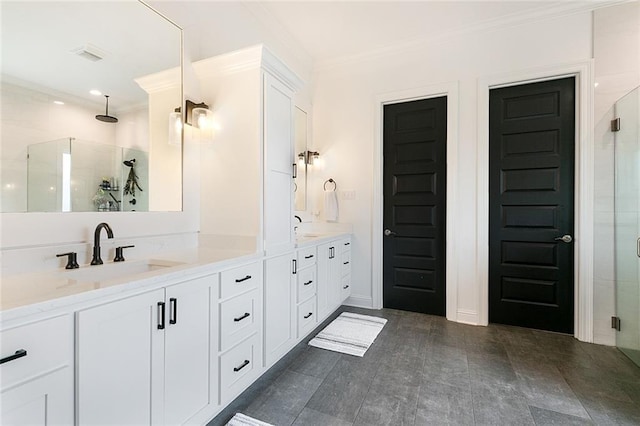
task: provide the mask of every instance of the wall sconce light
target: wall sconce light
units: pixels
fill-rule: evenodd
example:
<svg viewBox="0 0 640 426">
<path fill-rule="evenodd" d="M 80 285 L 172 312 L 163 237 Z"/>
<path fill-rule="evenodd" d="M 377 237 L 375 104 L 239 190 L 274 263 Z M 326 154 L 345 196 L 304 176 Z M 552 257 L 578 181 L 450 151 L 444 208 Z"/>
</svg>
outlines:
<svg viewBox="0 0 640 426">
<path fill-rule="evenodd" d="M 168 143 L 171 145 L 180 145 L 182 138 L 182 120 L 181 107 L 177 107 L 169 116 L 169 132 Z"/>
<path fill-rule="evenodd" d="M 186 115 L 185 120 L 187 124 L 200 129 L 206 128 L 211 126 L 212 117 L 212 113 L 208 106 L 204 103 L 199 103 L 197 104 L 187 99 L 186 104 Z"/>
<path fill-rule="evenodd" d="M 213 139 L 213 114 L 208 105 L 204 103 L 195 103 L 189 100 L 186 100 L 186 106 L 185 123 L 194 127 L 200 129 L 201 140 L 205 141 L 209 141 Z"/>
<path fill-rule="evenodd" d="M 299 153 L 298 157 L 301 162 L 304 161 L 304 164 L 311 165 L 313 165 L 313 161 L 318 159 L 320 154 L 316 151 L 307 151 L 309 150 Z"/>
</svg>

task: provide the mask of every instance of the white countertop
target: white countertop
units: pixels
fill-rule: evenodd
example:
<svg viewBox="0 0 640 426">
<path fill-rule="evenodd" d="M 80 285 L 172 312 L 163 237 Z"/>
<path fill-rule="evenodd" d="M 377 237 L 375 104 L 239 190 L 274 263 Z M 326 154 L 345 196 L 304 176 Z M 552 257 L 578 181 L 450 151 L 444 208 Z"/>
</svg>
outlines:
<svg viewBox="0 0 640 426">
<path fill-rule="evenodd" d="M 260 254 L 243 250 L 224 250 L 204 248 L 196 248 L 162 254 L 145 260 L 128 259 L 124 262 L 117 264 L 111 262 L 97 266 L 81 265 L 80 269 L 68 270 L 61 269 L 52 271 L 31 273 L 2 277 L 0 296 L 0 321 L 7 321 L 46 311 L 51 311 L 66 306 L 70 306 L 98 298 L 139 289 L 146 289 L 165 281 L 209 272 L 214 273 L 213 269 L 220 270 L 243 262 L 261 258 Z M 169 266 L 134 274 L 126 273 L 127 268 L 141 262 L 156 263 L 161 264 L 165 261 Z M 114 278 L 110 277 L 100 281 L 85 278 L 94 270 L 97 277 L 106 269 L 112 270 L 123 267 L 123 274 Z"/>
<path fill-rule="evenodd" d="M 127 258 L 126 262 L 118 263 L 109 262 L 96 266 L 83 265 L 78 269 L 70 270 L 60 269 L 48 271 L 3 276 L 0 285 L 0 320 L 3 326 L 10 322 L 17 321 L 33 315 L 80 307 L 97 299 L 139 291 L 148 291 L 169 281 L 179 281 L 182 277 L 186 280 L 196 276 L 212 273 L 263 258 L 262 253 L 243 249 L 225 249 L 200 247 L 161 254 L 145 259 Z M 344 232 L 334 232 L 312 233 L 301 234 L 296 240 L 296 247 L 301 248 L 330 241 L 349 234 Z M 146 271 L 144 264 L 150 265 Z"/>
</svg>

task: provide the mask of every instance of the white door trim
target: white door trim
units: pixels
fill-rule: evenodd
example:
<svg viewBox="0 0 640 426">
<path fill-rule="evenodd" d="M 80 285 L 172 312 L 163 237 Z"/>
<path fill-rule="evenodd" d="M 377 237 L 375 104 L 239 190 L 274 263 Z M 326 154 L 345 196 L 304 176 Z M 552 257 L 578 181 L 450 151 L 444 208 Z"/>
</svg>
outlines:
<svg viewBox="0 0 640 426">
<path fill-rule="evenodd" d="M 455 227 L 451 225 L 455 223 L 457 192 L 457 176 L 458 126 L 459 94 L 458 81 L 439 84 L 413 89 L 381 94 L 375 97 L 374 161 L 372 221 L 372 284 L 373 308 L 380 309 L 383 305 L 383 210 L 384 206 L 383 193 L 383 113 L 384 105 L 443 96 L 447 96 L 447 160 L 446 235 L 446 311 L 447 319 L 457 321 L 457 275 L 458 265 L 456 245 L 456 234 Z"/>
<path fill-rule="evenodd" d="M 555 79 L 570 76 L 576 76 L 576 141 L 575 164 L 575 219 L 574 284 L 575 288 L 574 317 L 574 334 L 577 339 L 588 342 L 593 342 L 593 251 L 594 237 L 593 233 L 594 187 L 593 97 L 593 60 L 522 72 L 516 72 L 482 78 L 478 82 L 477 206 L 477 264 L 478 282 L 480 286 L 479 321 L 481 325 L 488 325 L 489 290 L 488 285 L 489 238 L 488 234 L 489 210 L 488 178 L 489 172 L 489 89 L 501 86 L 511 86 L 536 81 Z"/>
</svg>

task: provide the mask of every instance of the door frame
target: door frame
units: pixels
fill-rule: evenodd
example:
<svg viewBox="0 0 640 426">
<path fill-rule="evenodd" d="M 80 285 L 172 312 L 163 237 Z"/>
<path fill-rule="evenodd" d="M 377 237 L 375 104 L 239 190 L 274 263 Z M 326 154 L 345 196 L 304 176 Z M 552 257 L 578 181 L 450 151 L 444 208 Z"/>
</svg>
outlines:
<svg viewBox="0 0 640 426">
<path fill-rule="evenodd" d="M 381 94 L 377 95 L 374 102 L 375 119 L 374 124 L 374 159 L 372 222 L 372 265 L 378 265 L 372 267 L 372 304 L 375 309 L 383 308 L 383 211 L 384 207 L 383 186 L 383 118 L 385 105 L 407 102 L 445 96 L 447 97 L 447 139 L 446 160 L 447 164 L 446 229 L 445 245 L 446 261 L 446 280 L 445 284 L 446 296 L 445 308 L 447 320 L 457 321 L 457 278 L 458 262 L 457 257 L 455 227 L 449 225 L 455 222 L 456 203 L 458 135 L 459 85 L 458 81 L 454 81 L 412 89 Z"/>
<path fill-rule="evenodd" d="M 477 271 L 480 298 L 478 308 L 478 324 L 488 326 L 489 306 L 489 231 L 489 91 L 495 88 L 512 86 L 572 76 L 576 78 L 576 102 L 574 200 L 574 336 L 582 341 L 593 342 L 593 290 L 594 200 L 594 150 L 593 127 L 593 60 L 534 70 L 509 73 L 485 77 L 478 80 L 477 165 L 477 205 L 476 209 Z"/>
</svg>

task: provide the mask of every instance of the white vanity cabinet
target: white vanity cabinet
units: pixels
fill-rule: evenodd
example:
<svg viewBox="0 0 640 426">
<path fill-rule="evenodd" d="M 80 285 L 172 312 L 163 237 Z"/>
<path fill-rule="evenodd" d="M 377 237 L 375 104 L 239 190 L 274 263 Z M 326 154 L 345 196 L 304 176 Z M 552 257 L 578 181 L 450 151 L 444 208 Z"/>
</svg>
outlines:
<svg viewBox="0 0 640 426">
<path fill-rule="evenodd" d="M 264 247 L 267 254 L 292 250 L 294 241 L 293 220 L 294 201 L 293 196 L 293 182 L 295 167 L 293 140 L 293 90 L 268 72 L 263 72 L 263 90 L 264 102 L 263 117 L 264 151 Z"/>
<path fill-rule="evenodd" d="M 217 307 L 218 274 L 213 274 L 76 312 L 77 424 L 181 424 L 214 401 L 215 395 L 210 395 L 210 389 L 218 389 L 210 383 L 216 379 L 216 373 L 210 371 L 210 349 L 213 345 L 212 338 L 217 338 L 217 333 L 211 333 L 212 309 Z"/>
<path fill-rule="evenodd" d="M 293 251 L 285 254 L 265 259 L 264 300 L 265 314 L 264 319 L 265 335 L 264 339 L 265 345 L 265 366 L 268 368 L 293 347 L 296 342 L 296 278 L 297 260 Z"/>
<path fill-rule="evenodd" d="M 220 404 L 227 404 L 255 380 L 262 371 L 262 347 L 263 306 L 262 291 L 262 262 L 256 262 L 221 272 L 221 281 L 219 305 L 219 318 L 218 323 L 220 335 L 218 363 L 214 366 L 220 369 Z"/>
<path fill-rule="evenodd" d="M 317 322 L 318 317 L 316 293 L 317 289 L 317 270 L 316 266 L 317 254 L 316 246 L 312 246 L 297 250 L 296 286 L 297 316 L 297 337 L 301 338 L 311 331 Z"/>
<path fill-rule="evenodd" d="M 351 242 L 350 238 L 343 238 L 324 243 L 318 246 L 318 315 L 321 319 L 332 312 L 350 296 L 351 288 Z"/>
<path fill-rule="evenodd" d="M 1 409 L 0 425 L 66 425 L 73 424 L 74 418 L 73 363 L 73 315 L 63 315 L 13 328 L 5 329 L 0 332 L 0 356 L 2 360 L 0 367 L 0 400 Z"/>
<path fill-rule="evenodd" d="M 338 241 L 338 246 L 341 254 L 340 257 L 340 273 L 341 277 L 340 286 L 340 303 L 343 303 L 351 294 L 351 242 L 350 238 L 345 238 Z"/>
</svg>

